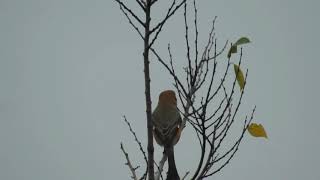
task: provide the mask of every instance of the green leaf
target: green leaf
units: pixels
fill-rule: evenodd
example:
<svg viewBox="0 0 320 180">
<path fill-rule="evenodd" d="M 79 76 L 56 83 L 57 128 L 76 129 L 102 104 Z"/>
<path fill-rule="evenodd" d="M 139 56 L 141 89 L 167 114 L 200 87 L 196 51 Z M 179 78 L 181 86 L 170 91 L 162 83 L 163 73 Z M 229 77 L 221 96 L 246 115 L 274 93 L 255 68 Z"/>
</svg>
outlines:
<svg viewBox="0 0 320 180">
<path fill-rule="evenodd" d="M 237 53 L 237 46 L 249 43 L 252 42 L 246 37 L 242 37 L 236 41 L 236 43 L 231 46 L 228 52 L 228 53 L 227 57 L 230 58 L 232 54 Z"/>
<path fill-rule="evenodd" d="M 241 38 L 237 40 L 237 42 L 233 45 L 236 46 L 237 46 L 245 44 L 250 43 L 250 40 L 246 37 L 241 37 Z"/>
<path fill-rule="evenodd" d="M 243 90 L 245 84 L 243 72 L 242 71 L 238 65 L 234 64 L 234 69 L 236 76 L 237 81 L 240 87 L 240 90 Z"/>
<path fill-rule="evenodd" d="M 229 48 L 228 57 L 229 59 L 231 56 L 231 54 L 236 53 L 237 53 L 237 46 L 232 45 L 230 49 Z"/>
</svg>

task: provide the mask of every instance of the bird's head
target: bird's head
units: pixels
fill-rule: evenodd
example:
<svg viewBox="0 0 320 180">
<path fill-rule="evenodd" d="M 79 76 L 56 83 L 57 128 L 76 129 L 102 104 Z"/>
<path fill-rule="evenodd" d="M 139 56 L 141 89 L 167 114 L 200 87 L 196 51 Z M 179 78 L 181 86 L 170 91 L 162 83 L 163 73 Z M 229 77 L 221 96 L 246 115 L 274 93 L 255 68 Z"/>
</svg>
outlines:
<svg viewBox="0 0 320 180">
<path fill-rule="evenodd" d="M 162 92 L 161 92 L 159 96 L 159 100 L 158 104 L 161 105 L 170 105 L 175 106 L 177 105 L 177 101 L 175 93 L 173 90 L 166 90 Z"/>
</svg>

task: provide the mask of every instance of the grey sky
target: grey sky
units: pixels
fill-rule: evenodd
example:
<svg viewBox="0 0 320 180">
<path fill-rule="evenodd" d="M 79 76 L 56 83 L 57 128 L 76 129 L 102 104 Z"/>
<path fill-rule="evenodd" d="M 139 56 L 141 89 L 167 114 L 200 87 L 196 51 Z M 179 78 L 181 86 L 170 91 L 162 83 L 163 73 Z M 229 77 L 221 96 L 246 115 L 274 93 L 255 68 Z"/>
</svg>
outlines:
<svg viewBox="0 0 320 180">
<path fill-rule="evenodd" d="M 129 179 L 130 175 L 119 147 L 120 141 L 124 142 L 135 164 L 143 161 L 122 119 L 122 115 L 126 115 L 133 125 L 142 141 L 146 143 L 142 53 L 142 43 L 135 31 L 129 25 L 116 4 L 111 0 L 55 0 L 0 0 L 0 173 L 0 180 L 50 180 Z M 320 141 L 317 137 L 320 124 L 318 115 L 320 90 L 318 70 L 320 66 L 318 58 L 320 25 L 318 21 L 320 2 L 316 0 L 299 1 L 295 0 L 214 0 L 203 0 L 199 2 L 200 32 L 204 41 L 210 26 L 210 21 L 214 16 L 218 16 L 216 31 L 221 43 L 225 40 L 234 40 L 243 35 L 248 36 L 253 42 L 245 48 L 244 65 L 249 68 L 249 82 L 244 105 L 241 111 L 242 115 L 249 113 L 254 104 L 258 106 L 255 121 L 264 124 L 270 140 L 256 139 L 246 135 L 240 149 L 231 163 L 218 174 L 210 179 L 240 179 L 281 180 L 320 179 L 319 164 Z M 171 42 L 177 60 L 185 57 L 183 44 L 182 17 L 180 12 L 166 26 L 157 46 L 164 55 L 167 43 Z M 193 135 L 191 129 L 187 128 L 177 148 L 177 164 L 180 174 L 192 169 L 197 159 L 197 148 L 192 142 Z M 171 88 L 171 80 L 161 66 L 155 61 L 151 63 L 153 108 L 157 101 L 157 95 L 161 90 Z M 161 15 L 161 7 L 156 9 L 155 15 Z M 157 145 L 157 160 L 161 151 Z"/>
</svg>

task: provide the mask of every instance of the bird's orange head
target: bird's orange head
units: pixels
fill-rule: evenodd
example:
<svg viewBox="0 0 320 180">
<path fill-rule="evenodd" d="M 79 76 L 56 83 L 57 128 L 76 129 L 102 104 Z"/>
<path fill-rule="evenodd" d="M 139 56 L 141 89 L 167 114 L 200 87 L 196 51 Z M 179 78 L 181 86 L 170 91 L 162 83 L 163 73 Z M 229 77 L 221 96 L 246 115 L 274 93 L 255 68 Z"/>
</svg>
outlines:
<svg viewBox="0 0 320 180">
<path fill-rule="evenodd" d="M 166 90 L 162 92 L 161 92 L 159 96 L 159 100 L 158 104 L 161 105 L 172 105 L 176 106 L 177 105 L 177 101 L 175 93 L 173 90 Z"/>
</svg>

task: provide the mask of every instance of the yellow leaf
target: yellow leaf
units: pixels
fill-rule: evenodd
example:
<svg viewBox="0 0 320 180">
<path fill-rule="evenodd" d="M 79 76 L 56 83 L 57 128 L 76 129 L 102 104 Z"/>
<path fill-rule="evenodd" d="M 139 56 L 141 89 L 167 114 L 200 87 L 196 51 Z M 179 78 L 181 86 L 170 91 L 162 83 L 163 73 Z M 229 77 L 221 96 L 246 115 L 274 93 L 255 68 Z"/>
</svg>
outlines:
<svg viewBox="0 0 320 180">
<path fill-rule="evenodd" d="M 249 133 L 253 136 L 256 137 L 263 137 L 268 138 L 265 129 L 264 131 L 264 127 L 261 124 L 251 123 L 248 128 Z"/>
<path fill-rule="evenodd" d="M 240 87 L 240 90 L 243 90 L 245 84 L 244 77 L 242 70 L 240 69 L 238 65 L 234 64 L 234 69 L 236 76 L 237 81 Z"/>
</svg>

